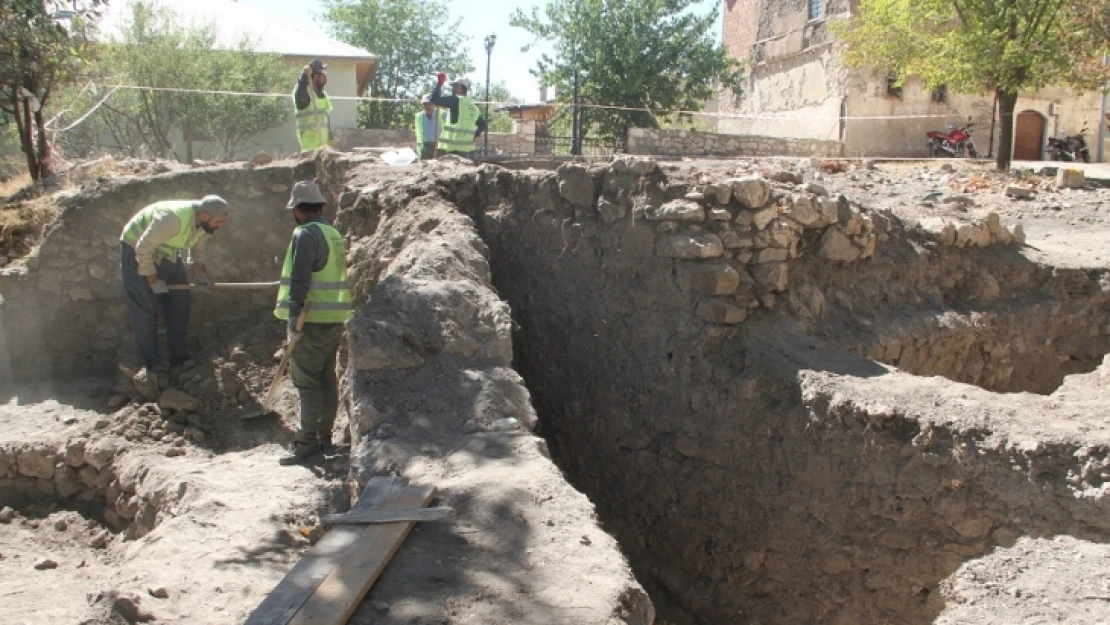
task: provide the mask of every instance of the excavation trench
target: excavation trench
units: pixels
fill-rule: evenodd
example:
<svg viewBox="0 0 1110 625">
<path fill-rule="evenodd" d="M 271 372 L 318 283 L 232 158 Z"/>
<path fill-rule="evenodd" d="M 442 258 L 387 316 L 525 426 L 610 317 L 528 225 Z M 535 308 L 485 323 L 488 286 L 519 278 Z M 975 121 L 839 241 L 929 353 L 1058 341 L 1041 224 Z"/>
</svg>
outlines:
<svg viewBox="0 0 1110 625">
<path fill-rule="evenodd" d="M 1110 348 L 1105 272 L 1059 270 L 1030 263 L 1001 231 L 989 245 L 952 246 L 885 213 L 866 218 L 880 242 L 873 260 L 833 264 L 826 255 L 829 228 L 859 234 L 853 213 L 815 232 L 769 223 L 763 232 L 794 230 L 795 240 L 772 241 L 767 249 L 727 251 L 733 224 L 745 222 L 746 183 L 735 184 L 732 202 L 701 200 L 719 188 L 681 166 L 641 173 L 634 162 L 604 168 L 564 167 L 556 174 L 531 171 L 510 176 L 490 168 L 454 187 L 490 248 L 494 285 L 514 310 L 514 365 L 527 381 L 545 438 L 571 481 L 591 497 L 663 616 L 677 623 L 929 623 L 946 608 L 938 586 L 964 563 L 1023 537 L 1065 534 L 1104 543 L 1110 535 L 1103 484 L 1110 483 L 1107 446 L 1069 439 L 1038 441 L 1037 428 L 1005 422 L 1017 412 L 1048 418 L 1059 403 L 1028 394 L 1005 400 L 990 392 L 1051 394 L 1071 375 L 1095 371 Z M 766 202 L 787 206 L 786 217 L 798 195 L 775 188 Z M 713 234 L 725 241 L 726 252 L 704 252 Z M 696 242 L 684 259 L 674 252 L 676 239 Z M 760 263 L 760 255 L 790 261 Z M 999 231 L 985 222 L 973 227 Z"/>
<path fill-rule="evenodd" d="M 348 238 L 350 277 L 360 312 L 350 324 L 345 402 L 350 409 L 352 496 L 372 475 L 391 474 L 438 485 L 441 502 L 456 509 L 457 523 L 412 534 L 373 596 L 394 606 L 382 623 L 431 618 L 453 609 L 486 623 L 652 623 L 656 611 L 671 623 L 929 623 L 947 608 L 940 586 L 964 564 L 1025 537 L 1066 535 L 1099 543 L 1110 539 L 1110 435 L 1074 427 L 1078 395 L 1098 399 L 1099 364 L 1110 349 L 1110 303 L 1105 272 L 1057 269 L 1030 262 L 996 217 L 939 234 L 848 203 L 757 179 L 758 163 L 669 165 L 628 158 L 604 165 L 518 170 L 444 163 L 401 169 L 326 153 L 313 165 L 215 174 L 210 184 L 237 188 L 263 227 L 226 243 L 228 259 L 246 249 L 232 279 L 260 279 L 271 274 L 290 226 L 277 209 L 291 179 L 316 176 L 337 209 L 336 224 Z M 75 279 L 78 268 L 51 264 L 82 248 L 78 238 L 111 239 L 71 208 L 32 267 L 6 283 L 8 303 L 23 301 L 7 317 L 6 352 L 35 375 L 106 368 L 126 350 L 127 336 L 92 332 L 123 313 L 99 256 L 79 268 L 95 279 L 91 294 Z M 101 507 L 98 519 L 139 538 L 182 496 L 181 484 L 107 461 L 91 473 L 70 460 L 66 441 L 50 441 L 37 478 L 0 464 L 0 496 L 47 497 Z M 264 351 L 281 339 L 249 323 L 270 305 L 260 297 L 210 311 L 197 335 L 226 349 L 204 374 L 177 379 L 186 391 L 214 400 L 204 408 L 216 415 L 263 390 L 251 386 Z M 632 579 L 612 540 L 593 525 L 590 505 L 557 470 L 589 498 L 636 573 Z M 233 444 L 244 451 L 289 433 L 260 431 Z M 147 437 L 156 425 L 136 418 L 115 435 Z M 195 424 L 184 422 L 220 439 L 220 419 Z M 133 205 L 152 193 L 124 187 Z M 48 330 L 81 310 L 63 333 Z M 35 339 L 10 332 L 15 325 L 33 329 Z M 98 206 L 116 206 L 119 198 L 105 195 Z"/>
</svg>

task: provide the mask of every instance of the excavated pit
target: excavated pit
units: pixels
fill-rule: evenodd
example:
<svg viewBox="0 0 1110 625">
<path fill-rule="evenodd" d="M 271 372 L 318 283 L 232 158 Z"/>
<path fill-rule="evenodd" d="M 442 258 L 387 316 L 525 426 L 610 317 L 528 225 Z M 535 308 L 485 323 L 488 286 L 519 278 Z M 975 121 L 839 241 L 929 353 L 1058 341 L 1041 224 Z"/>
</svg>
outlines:
<svg viewBox="0 0 1110 625">
<path fill-rule="evenodd" d="M 996 216 L 936 232 L 845 203 L 745 177 L 759 172 L 759 164 L 721 167 L 715 171 L 626 160 L 608 167 L 564 166 L 557 172 L 511 172 L 488 167 L 427 189 L 417 185 L 378 188 L 380 205 L 405 204 L 409 195 L 443 194 L 472 216 L 490 250 L 493 284 L 514 311 L 514 366 L 526 380 L 553 455 L 575 485 L 590 495 L 664 617 L 679 623 L 929 623 L 947 608 L 940 586 L 966 563 L 1021 538 L 1062 535 L 1104 543 L 1110 535 L 1105 484 L 1110 483 L 1105 423 L 1055 427 L 1037 421 L 1074 419 L 1065 401 L 1051 395 L 1070 375 L 1095 371 L 1110 348 L 1105 271 L 1067 270 L 1032 263 Z"/>
<path fill-rule="evenodd" d="M 434 484 L 459 515 L 458 528 L 430 527 L 411 536 L 373 595 L 393 606 L 387 615 L 363 607 L 362 617 L 389 624 L 462 613 L 486 623 L 653 623 L 655 610 L 670 623 L 927 623 L 956 614 L 958 598 L 978 591 L 957 580 L 962 566 L 991 566 L 988 553 L 1049 553 L 1037 539 L 1068 538 L 1054 562 L 1110 539 L 1110 424 L 1098 407 L 1105 404 L 1103 355 L 1110 352 L 1110 297 L 1105 269 L 1064 269 L 1029 260 L 1015 230 L 992 217 L 931 229 L 815 191 L 761 162 L 665 165 L 627 157 L 609 164 L 503 168 L 447 162 L 397 169 L 326 152 L 313 164 L 216 175 L 211 184 L 239 189 L 260 227 L 225 243 L 253 255 L 232 279 L 269 279 L 290 225 L 272 213 L 292 179 L 316 175 L 333 201 L 350 247 L 351 278 L 361 311 L 351 325 L 346 400 L 351 406 L 351 491 L 384 472 Z M 52 234 L 27 272 L 5 283 L 7 341 L 0 353 L 28 366 L 21 375 L 55 378 L 112 367 L 129 343 L 123 333 L 93 331 L 124 314 L 112 296 L 111 257 L 63 266 L 58 258 L 78 255 L 94 221 L 70 209 L 59 225 L 81 235 Z M 92 503 L 89 515 L 136 539 L 155 528 L 140 520 L 148 507 L 156 520 L 184 494 L 144 477 L 128 492 L 121 467 L 109 463 L 65 501 Z M 259 392 L 243 382 L 235 352 L 274 340 L 258 330 L 215 364 L 213 375 L 175 381 L 195 393 L 215 393 L 211 411 L 228 410 Z M 253 295 L 232 307 L 201 312 L 198 334 L 208 342 L 231 342 L 270 301 Z M 0 497 L 32 499 L 62 494 L 56 477 L 19 475 L 19 452 L 0 472 Z M 636 572 L 632 580 L 611 539 L 594 526 L 590 506 L 547 459 L 548 451 L 574 487 L 586 494 Z M 127 210 L 118 208 L 99 238 L 107 244 Z M 66 454 L 52 467 L 85 482 Z M 250 449 L 275 436 L 260 432 L 234 448 Z M 69 448 L 55 440 L 43 452 Z"/>
</svg>

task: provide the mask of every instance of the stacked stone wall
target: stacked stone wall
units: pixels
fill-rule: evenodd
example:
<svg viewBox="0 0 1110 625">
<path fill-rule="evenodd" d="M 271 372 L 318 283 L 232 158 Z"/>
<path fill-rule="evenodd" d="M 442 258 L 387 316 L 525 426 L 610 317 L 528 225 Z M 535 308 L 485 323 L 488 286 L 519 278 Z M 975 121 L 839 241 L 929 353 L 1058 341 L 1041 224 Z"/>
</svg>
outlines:
<svg viewBox="0 0 1110 625">
<path fill-rule="evenodd" d="M 135 356 L 130 321 L 122 293 L 119 264 L 119 237 L 123 226 L 133 214 L 148 204 L 161 200 L 198 198 L 213 192 L 226 198 L 233 209 L 228 221 L 208 242 L 208 270 L 216 282 L 276 281 L 294 223 L 285 208 L 292 182 L 314 177 L 312 162 L 295 165 L 276 165 L 255 169 L 238 165 L 171 173 L 149 178 L 126 178 L 59 198 L 65 207 L 39 246 L 27 259 L 0 271 L 0 297 L 3 301 L 0 346 L 16 380 L 44 376 L 113 371 L 118 361 L 133 362 Z M 237 322 L 256 323 L 266 318 L 276 292 L 257 291 L 219 291 L 192 295 L 192 335 L 202 327 Z"/>
<path fill-rule="evenodd" d="M 844 147 L 843 142 L 806 139 L 792 139 L 753 135 L 717 134 L 677 130 L 641 129 L 635 128 L 628 131 L 628 153 L 636 155 L 668 156 L 741 157 L 776 156 L 817 157 L 843 157 Z"/>
</svg>

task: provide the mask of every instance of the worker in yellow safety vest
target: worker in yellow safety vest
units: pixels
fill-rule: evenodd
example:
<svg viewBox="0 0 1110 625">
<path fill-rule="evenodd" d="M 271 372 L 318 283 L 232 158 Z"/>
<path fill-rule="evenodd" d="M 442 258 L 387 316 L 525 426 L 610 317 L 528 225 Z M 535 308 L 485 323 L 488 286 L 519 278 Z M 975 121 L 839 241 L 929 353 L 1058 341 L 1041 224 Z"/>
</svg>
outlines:
<svg viewBox="0 0 1110 625">
<path fill-rule="evenodd" d="M 213 234 L 224 224 L 229 212 L 229 204 L 219 196 L 210 195 L 198 200 L 173 200 L 157 202 L 138 211 L 123 228 L 120 238 L 121 279 L 138 349 L 146 367 L 151 371 L 162 372 L 168 369 L 158 361 L 158 314 L 164 318 L 169 352 L 169 367 L 189 367 L 193 361 L 186 348 L 186 333 L 190 312 L 190 293 L 187 287 L 171 291 L 170 285 L 189 285 L 189 272 L 183 255 L 188 254 L 195 285 L 207 290 L 211 285 L 203 255 L 207 235 Z"/>
<path fill-rule="evenodd" d="M 476 139 L 487 130 L 487 121 L 481 115 L 478 106 L 468 95 L 471 85 L 470 80 L 463 78 L 451 82 L 452 94 L 442 95 L 442 88 L 447 78 L 445 73 L 439 73 L 437 82 L 431 94 L 431 103 L 449 110 L 449 116 L 440 136 L 439 147 L 440 153 L 451 153 L 471 158 L 476 155 L 477 147 Z"/>
<path fill-rule="evenodd" d="M 331 144 L 330 116 L 333 110 L 333 105 L 324 89 L 328 82 L 327 65 L 317 58 L 304 67 L 293 94 L 296 111 L 296 123 L 297 137 L 301 151 L 312 151 Z"/>
<path fill-rule="evenodd" d="M 353 314 L 347 275 L 344 237 L 327 221 L 322 212 L 327 202 L 313 181 L 295 183 L 287 207 L 292 213 L 297 224 L 284 261 L 274 315 L 287 323 L 287 338 L 293 349 L 291 359 L 291 376 L 300 398 L 300 426 L 292 449 L 278 461 L 284 465 L 296 464 L 319 452 L 329 449 L 338 406 L 338 386 L 336 370 L 336 354 L 345 323 Z M 306 308 L 304 324 L 298 328 L 297 319 Z"/>
</svg>

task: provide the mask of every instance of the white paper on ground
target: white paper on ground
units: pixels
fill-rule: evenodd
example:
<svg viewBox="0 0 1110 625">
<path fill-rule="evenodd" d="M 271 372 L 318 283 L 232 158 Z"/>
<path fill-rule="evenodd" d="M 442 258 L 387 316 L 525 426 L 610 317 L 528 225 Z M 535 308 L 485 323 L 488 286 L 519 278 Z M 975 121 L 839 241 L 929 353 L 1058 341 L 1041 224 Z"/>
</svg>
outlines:
<svg viewBox="0 0 1110 625">
<path fill-rule="evenodd" d="M 392 166 L 404 166 L 412 163 L 416 161 L 418 157 L 413 149 L 408 147 L 389 151 L 382 154 L 380 158 L 386 163 Z"/>
</svg>

